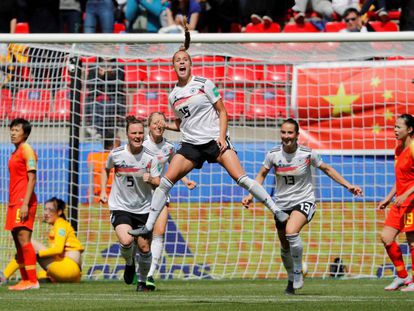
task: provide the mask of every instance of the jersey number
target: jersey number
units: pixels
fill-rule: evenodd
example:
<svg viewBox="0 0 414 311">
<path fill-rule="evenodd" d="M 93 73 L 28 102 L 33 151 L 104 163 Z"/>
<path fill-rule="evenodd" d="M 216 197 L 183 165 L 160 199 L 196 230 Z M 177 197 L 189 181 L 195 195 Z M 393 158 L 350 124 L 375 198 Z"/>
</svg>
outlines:
<svg viewBox="0 0 414 311">
<path fill-rule="evenodd" d="M 179 109 L 179 113 L 180 111 L 183 115 L 183 118 L 188 118 L 190 115 L 189 107 L 187 106 L 184 107 Z"/>
<path fill-rule="evenodd" d="M 305 215 L 309 215 L 310 209 L 312 208 L 312 204 L 307 202 L 303 202 L 305 203 L 300 203 L 300 209 L 305 213 L 307 214 Z"/>
<path fill-rule="evenodd" d="M 286 185 L 294 185 L 295 183 L 294 176 L 290 176 L 290 175 L 288 176 L 283 176 Z"/>
<path fill-rule="evenodd" d="M 132 176 L 127 176 L 127 187 L 133 187 L 134 185 L 134 180 Z"/>
</svg>

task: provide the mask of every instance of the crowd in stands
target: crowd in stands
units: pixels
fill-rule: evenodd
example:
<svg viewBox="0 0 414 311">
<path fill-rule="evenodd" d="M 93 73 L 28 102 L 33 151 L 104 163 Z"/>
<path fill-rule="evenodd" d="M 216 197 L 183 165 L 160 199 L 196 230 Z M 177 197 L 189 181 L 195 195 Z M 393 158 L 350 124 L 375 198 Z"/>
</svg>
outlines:
<svg viewBox="0 0 414 311">
<path fill-rule="evenodd" d="M 340 23 L 331 29 L 349 29 L 346 16 L 347 10 L 352 9 L 361 19 L 361 27 L 353 27 L 354 31 L 364 30 L 371 31 L 398 29 L 402 31 L 414 30 L 414 0 L 287 0 L 283 1 L 267 0 L 250 1 L 246 0 L 44 0 L 40 1 L 18 0 L 2 0 L 0 4 L 0 33 L 16 32 L 20 32 L 43 33 L 115 33 L 123 32 L 174 33 L 184 32 L 181 26 L 183 16 L 187 17 L 190 31 L 203 32 L 294 32 L 325 31 L 328 23 Z M 381 27 L 370 26 L 371 21 L 381 22 Z M 22 23 L 26 25 L 23 31 L 19 27 Z M 390 23 L 397 26 L 392 27 Z"/>
</svg>

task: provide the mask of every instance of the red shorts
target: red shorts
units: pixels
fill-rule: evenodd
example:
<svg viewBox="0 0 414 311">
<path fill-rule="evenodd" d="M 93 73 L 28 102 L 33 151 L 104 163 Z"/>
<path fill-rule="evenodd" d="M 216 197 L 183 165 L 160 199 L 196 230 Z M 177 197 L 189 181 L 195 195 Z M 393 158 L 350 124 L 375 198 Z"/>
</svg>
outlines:
<svg viewBox="0 0 414 311">
<path fill-rule="evenodd" d="M 20 216 L 20 205 L 9 206 L 7 210 L 7 214 L 5 228 L 7 230 L 12 230 L 15 228 L 20 227 L 24 227 L 32 231 L 33 231 L 33 227 L 36 213 L 37 206 L 37 202 L 34 203 L 30 204 L 29 203 L 29 207 L 28 218 L 23 222 L 21 221 Z"/>
<path fill-rule="evenodd" d="M 414 231 L 414 206 L 403 206 L 397 207 L 393 204 L 390 209 L 386 220 L 385 225 L 396 229 L 403 232 L 410 232 Z"/>
</svg>

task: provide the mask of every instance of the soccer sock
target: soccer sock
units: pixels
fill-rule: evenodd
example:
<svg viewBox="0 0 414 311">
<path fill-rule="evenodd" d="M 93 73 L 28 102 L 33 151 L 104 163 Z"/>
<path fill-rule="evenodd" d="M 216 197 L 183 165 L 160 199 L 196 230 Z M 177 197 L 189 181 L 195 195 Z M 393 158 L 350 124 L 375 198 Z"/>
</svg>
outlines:
<svg viewBox="0 0 414 311">
<path fill-rule="evenodd" d="M 27 274 L 28 280 L 32 282 L 37 282 L 36 265 L 36 254 L 34 249 L 32 243 L 29 242 L 23 246 L 22 247 L 25 269 Z"/>
<path fill-rule="evenodd" d="M 12 259 L 7 265 L 3 272 L 4 276 L 8 279 L 20 268 L 19 263 L 15 260 L 17 259 Z"/>
<path fill-rule="evenodd" d="M 397 242 L 393 241 L 392 243 L 385 245 L 385 247 L 389 257 L 393 263 L 396 269 L 398 277 L 402 278 L 406 278 L 408 275 L 403 259 L 401 250 Z"/>
<path fill-rule="evenodd" d="M 120 248 L 121 256 L 125 259 L 126 263 L 126 265 L 130 265 L 129 266 L 133 265 L 133 259 L 135 255 L 136 250 L 134 241 L 133 243 L 132 243 L 128 245 L 124 245 L 120 244 Z"/>
<path fill-rule="evenodd" d="M 167 201 L 168 195 L 171 189 L 174 185 L 170 180 L 165 177 L 162 177 L 159 185 L 154 192 L 151 204 L 150 212 L 147 221 L 145 225 L 148 230 L 152 231 L 155 223 L 159 215 L 165 206 Z"/>
<path fill-rule="evenodd" d="M 24 258 L 24 257 L 21 245 L 20 247 L 19 245 L 17 248 L 17 262 L 19 266 L 19 270 L 21 275 L 22 280 L 28 280 L 28 276 L 25 269 Z"/>
<path fill-rule="evenodd" d="M 302 272 L 302 262 L 303 246 L 299 233 L 295 233 L 297 234 L 288 234 L 286 235 L 286 239 L 288 240 L 290 247 L 290 253 L 292 258 L 293 264 L 293 272 L 297 273 Z"/>
<path fill-rule="evenodd" d="M 252 179 L 245 175 L 243 175 L 236 181 L 238 185 L 250 192 L 257 200 L 261 202 L 269 209 L 273 212 L 273 215 L 276 211 L 280 210 L 276 205 L 262 185 L 260 185 L 257 181 Z"/>
<path fill-rule="evenodd" d="M 289 281 L 293 281 L 293 260 L 290 251 L 290 249 L 287 249 L 281 248 L 281 258 L 284 266 L 287 272 Z"/>
<path fill-rule="evenodd" d="M 151 265 L 152 260 L 152 256 L 151 252 L 143 253 L 140 252 L 139 261 L 139 282 L 143 282 L 146 281 L 147 276 Z"/>
<path fill-rule="evenodd" d="M 164 235 L 153 235 L 152 243 L 151 244 L 152 260 L 150 269 L 148 273 L 148 276 L 153 276 L 156 271 L 158 270 L 159 264 L 161 259 L 164 246 Z"/>
</svg>

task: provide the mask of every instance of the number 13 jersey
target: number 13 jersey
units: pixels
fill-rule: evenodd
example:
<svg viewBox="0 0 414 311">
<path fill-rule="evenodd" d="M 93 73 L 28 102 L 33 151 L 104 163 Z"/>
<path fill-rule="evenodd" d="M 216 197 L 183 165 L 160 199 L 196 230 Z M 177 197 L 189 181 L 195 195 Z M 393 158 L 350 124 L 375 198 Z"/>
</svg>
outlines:
<svg viewBox="0 0 414 311">
<path fill-rule="evenodd" d="M 199 145 L 207 143 L 218 138 L 220 134 L 219 116 L 213 105 L 221 98 L 217 88 L 211 80 L 200 77 L 194 77 L 183 87 L 176 85 L 169 95 L 169 103 L 174 111 L 175 117 L 181 119 L 180 130 L 182 134 L 182 141 L 188 143 L 195 145 Z"/>
<path fill-rule="evenodd" d="M 276 181 L 274 197 L 276 205 L 282 209 L 289 209 L 298 204 L 304 202 L 315 202 L 315 198 L 312 179 L 311 165 L 318 168 L 323 162 L 318 154 L 305 146 L 298 145 L 297 150 L 293 153 L 286 153 L 281 146 L 275 148 L 268 152 L 262 166 L 269 170 L 274 167 L 276 177 Z"/>
</svg>

